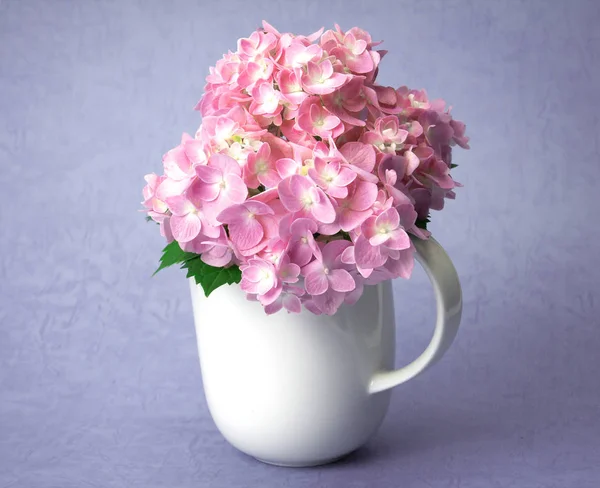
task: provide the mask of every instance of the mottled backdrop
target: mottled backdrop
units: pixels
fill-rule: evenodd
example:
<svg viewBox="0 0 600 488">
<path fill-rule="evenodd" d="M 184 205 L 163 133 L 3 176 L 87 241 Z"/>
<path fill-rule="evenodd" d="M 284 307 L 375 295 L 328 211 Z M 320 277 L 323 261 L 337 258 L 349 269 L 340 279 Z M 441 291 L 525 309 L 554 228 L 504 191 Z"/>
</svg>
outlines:
<svg viewBox="0 0 600 488">
<path fill-rule="evenodd" d="M 600 275 L 598 209 L 599 161 L 600 3 L 592 1 L 241 1 L 66 1 L 0 0 L 0 488 L 52 488 L 325 487 L 596 488 L 600 482 Z M 464 322 L 454 347 L 437 367 L 395 391 L 391 410 L 379 434 L 361 451 L 339 464 L 321 468 L 292 470 L 265 466 L 233 450 L 215 430 L 203 398 L 187 284 L 177 268 L 150 279 L 163 245 L 157 228 L 137 213 L 144 173 L 160 170 L 161 155 L 178 142 L 182 131 L 195 131 L 200 119 L 192 108 L 201 94 L 208 66 L 255 28 L 263 17 L 280 29 L 307 34 L 337 21 L 346 29 L 357 24 L 372 32 L 390 52 L 381 65 L 381 83 L 427 88 L 433 97 L 445 97 L 455 108 L 456 117 L 467 122 L 473 150 L 456 152 L 456 178 L 465 185 L 444 212 L 435 215 L 431 229 L 453 258 L 464 285 Z M 399 364 L 416 356 L 427 342 L 433 327 L 433 295 L 420 269 L 411 281 L 396 283 Z"/>
</svg>

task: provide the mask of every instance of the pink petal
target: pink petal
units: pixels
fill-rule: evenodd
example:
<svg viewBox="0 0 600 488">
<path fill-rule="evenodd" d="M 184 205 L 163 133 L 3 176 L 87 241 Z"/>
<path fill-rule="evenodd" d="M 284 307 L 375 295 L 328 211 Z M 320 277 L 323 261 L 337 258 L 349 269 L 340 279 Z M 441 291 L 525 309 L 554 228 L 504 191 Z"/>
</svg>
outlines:
<svg viewBox="0 0 600 488">
<path fill-rule="evenodd" d="M 333 223 L 327 224 L 319 223 L 318 228 L 318 232 L 323 235 L 330 236 L 332 236 L 338 233 L 341 229 L 336 217 L 336 219 Z"/>
<path fill-rule="evenodd" d="M 283 297 L 279 297 L 279 298 L 271 303 L 264 306 L 265 314 L 270 315 L 279 312 L 283 307 L 283 302 L 284 298 Z"/>
<path fill-rule="evenodd" d="M 362 233 L 367 239 L 373 236 L 377 233 L 377 217 L 373 216 L 364 221 L 363 225 L 362 223 L 361 229 Z"/>
<path fill-rule="evenodd" d="M 298 218 L 292 222 L 290 227 L 291 235 L 295 237 L 301 237 L 306 235 L 310 233 L 311 234 L 317 231 L 317 224 L 313 221 L 309 219 L 305 218 Z"/>
<path fill-rule="evenodd" d="M 358 178 L 366 182 L 377 184 L 379 180 L 378 176 L 369 172 L 367 172 L 355 165 L 347 164 L 346 166 L 357 174 Z"/>
<path fill-rule="evenodd" d="M 184 147 L 185 152 L 189 159 L 194 163 L 204 163 L 206 160 L 206 155 L 204 151 L 203 142 L 199 140 L 189 140 L 185 142 Z"/>
<path fill-rule="evenodd" d="M 279 270 L 279 275 L 282 281 L 286 283 L 295 283 L 298 281 L 298 277 L 300 273 L 300 266 L 294 263 L 290 262 L 282 265 Z"/>
<path fill-rule="evenodd" d="M 405 279 L 409 279 L 411 275 L 414 268 L 414 247 L 401 251 L 398 260 L 389 260 L 386 264 L 386 268 L 392 273 L 394 277 L 400 277 Z"/>
<path fill-rule="evenodd" d="M 210 251 L 203 253 L 201 257 L 202 261 L 211 266 L 218 267 L 223 267 L 227 265 L 231 262 L 232 257 L 232 253 L 229 246 L 225 246 L 215 245 Z"/>
<path fill-rule="evenodd" d="M 335 222 L 336 217 L 336 213 L 334 207 L 329 199 L 322 190 L 316 189 L 319 196 L 319 201 L 313 204 L 311 208 L 311 212 L 315 219 L 321 222 L 326 224 Z"/>
<path fill-rule="evenodd" d="M 378 192 L 377 185 L 369 182 L 362 181 L 358 181 L 354 192 L 351 199 L 351 205 L 352 210 L 359 211 L 370 209 L 376 201 Z"/>
<path fill-rule="evenodd" d="M 221 195 L 213 201 L 206 201 L 202 208 L 202 212 L 203 216 L 208 223 L 213 226 L 219 226 L 222 224 L 217 220 L 217 216 L 224 210 L 230 206 L 235 203 L 230 201 L 227 197 Z"/>
<path fill-rule="evenodd" d="M 254 247 L 260 242 L 264 235 L 264 231 L 262 225 L 254 218 L 247 218 L 242 221 L 229 225 L 230 238 L 235 245 L 241 250 L 245 250 Z"/>
<path fill-rule="evenodd" d="M 340 125 L 341 122 L 339 118 L 333 115 L 326 115 L 323 121 L 323 125 L 320 128 L 321 131 L 331 131 Z"/>
<path fill-rule="evenodd" d="M 254 196 L 249 199 L 249 201 L 257 201 L 261 202 L 266 203 L 272 202 L 278 198 L 278 188 L 273 188 L 265 191 Z"/>
<path fill-rule="evenodd" d="M 371 246 L 365 236 L 361 235 L 357 240 L 355 244 L 355 257 L 358 268 L 373 269 L 383 265 L 388 258 L 382 254 L 379 247 Z"/>
<path fill-rule="evenodd" d="M 360 211 L 356 211 L 348 208 L 339 213 L 339 221 L 341 229 L 346 232 L 349 232 L 361 226 L 364 221 L 372 214 L 371 210 Z"/>
<path fill-rule="evenodd" d="M 166 202 L 173 215 L 178 216 L 184 216 L 196 209 L 192 203 L 185 197 L 181 195 L 177 195 L 179 196 L 174 196 L 166 198 Z"/>
<path fill-rule="evenodd" d="M 289 249 L 288 253 L 290 260 L 300 266 L 304 266 L 309 263 L 313 256 L 313 252 L 308 244 L 305 244 L 299 241 L 299 242 L 292 244 Z"/>
<path fill-rule="evenodd" d="M 354 246 L 349 246 L 342 252 L 341 257 L 341 262 L 345 264 L 355 264 L 354 250 Z"/>
<path fill-rule="evenodd" d="M 254 283 L 258 283 L 261 279 L 263 273 L 262 269 L 257 266 L 248 266 L 243 269 L 243 278 Z"/>
<path fill-rule="evenodd" d="M 191 182 L 191 179 L 188 179 L 179 181 L 173 180 L 169 178 L 165 178 L 158 186 L 155 193 L 155 197 L 162 201 L 171 196 L 181 195 L 189 186 Z"/>
<path fill-rule="evenodd" d="M 407 151 L 404 155 L 407 161 L 406 172 L 407 175 L 412 175 L 412 174 L 418 167 L 420 163 L 420 159 L 411 151 Z"/>
<path fill-rule="evenodd" d="M 243 203 L 246 199 L 248 194 L 248 190 L 242 179 L 239 175 L 231 174 L 226 174 L 225 176 L 226 188 L 225 193 L 230 200 L 234 203 Z"/>
<path fill-rule="evenodd" d="M 323 262 L 327 265 L 325 266 L 334 267 L 337 260 L 341 255 L 343 251 L 351 245 L 350 241 L 344 240 L 335 240 L 326 244 L 323 249 Z"/>
<path fill-rule="evenodd" d="M 340 292 L 349 292 L 355 289 L 356 285 L 354 280 L 348 271 L 341 269 L 336 269 L 331 271 L 328 276 L 329 284 L 333 290 Z"/>
<path fill-rule="evenodd" d="M 397 187 L 405 188 L 405 186 L 397 182 L 396 186 L 386 185 L 385 184 L 385 188 L 393 199 L 394 205 L 399 206 L 412 205 L 411 199 L 405 192 Z"/>
<path fill-rule="evenodd" d="M 324 267 L 323 263 L 319 260 L 314 260 L 302 268 L 302 273 L 305 277 L 306 276 L 312 273 L 324 273 Z"/>
<path fill-rule="evenodd" d="M 256 215 L 273 215 L 274 213 L 273 209 L 264 203 L 254 200 L 250 200 L 244 203 L 244 207 L 250 212 Z"/>
<path fill-rule="evenodd" d="M 315 315 L 322 315 L 321 311 L 316 304 L 313 299 L 304 299 L 306 300 L 302 302 L 304 306 L 307 310 Z"/>
<path fill-rule="evenodd" d="M 258 181 L 262 184 L 267 188 L 272 188 L 277 186 L 277 185 L 282 179 L 278 172 L 274 169 L 271 168 L 264 173 L 258 175 Z"/>
<path fill-rule="evenodd" d="M 301 313 L 301 301 L 296 295 L 288 293 L 282 298 L 283 307 L 290 312 L 297 313 Z"/>
<path fill-rule="evenodd" d="M 231 157 L 223 154 L 215 154 L 210 157 L 209 162 L 209 166 L 214 168 L 218 168 L 224 176 L 225 175 L 232 174 L 237 176 L 241 176 L 241 168 L 237 161 Z"/>
<path fill-rule="evenodd" d="M 344 300 L 344 294 L 342 293 L 331 290 L 327 291 L 329 292 L 313 297 L 314 303 L 322 313 L 329 315 L 334 315 L 342 304 Z"/>
<path fill-rule="evenodd" d="M 263 306 L 269 305 L 278 299 L 281 293 L 282 289 L 281 284 L 276 283 L 263 293 L 260 292 L 263 289 L 261 285 L 259 285 L 259 296 L 258 298 L 260 302 Z"/>
<path fill-rule="evenodd" d="M 191 186 L 188 192 L 188 196 L 194 201 L 198 203 L 202 201 L 214 201 L 219 195 L 221 190 L 219 184 L 213 184 L 205 183 L 199 179 Z"/>
<path fill-rule="evenodd" d="M 313 188 L 314 188 L 314 185 L 307 177 L 299 175 L 294 175 L 290 177 L 290 187 L 292 191 L 295 195 L 299 196 L 303 194 Z"/>
<path fill-rule="evenodd" d="M 320 295 L 326 292 L 329 286 L 327 275 L 322 271 L 318 271 L 316 272 L 312 272 L 305 277 L 305 286 L 308 293 L 313 296 Z"/>
<path fill-rule="evenodd" d="M 279 195 L 280 200 L 286 209 L 292 212 L 296 212 L 300 211 L 303 207 L 302 203 L 298 197 L 296 192 L 291 187 L 292 182 L 295 175 L 287 178 L 283 180 L 278 184 L 277 188 Z"/>
<path fill-rule="evenodd" d="M 362 295 L 364 290 L 364 286 L 361 278 L 356 284 L 356 288 L 352 291 L 346 294 L 344 301 L 347 304 L 352 305 L 358 302 L 358 301 Z"/>
<path fill-rule="evenodd" d="M 400 218 L 398 212 L 395 208 L 389 208 L 380 215 L 376 217 L 375 226 L 379 227 L 383 225 L 388 227 L 391 229 L 396 229 L 400 224 Z"/>
<path fill-rule="evenodd" d="M 196 214 L 191 213 L 184 216 L 173 215 L 170 219 L 170 227 L 174 238 L 178 241 L 183 243 L 191 241 L 200 233 L 201 227 L 201 222 Z"/>
<path fill-rule="evenodd" d="M 238 205 L 233 205 L 227 208 L 221 212 L 216 217 L 218 221 L 226 224 L 230 224 L 239 222 L 244 220 L 247 216 L 248 212 L 246 206 L 242 204 L 236 204 Z"/>
<path fill-rule="evenodd" d="M 388 233 L 383 234 L 379 233 L 375 233 L 372 237 L 369 238 L 369 243 L 373 246 L 379 246 L 383 244 L 388 241 L 391 237 L 392 236 Z"/>
<path fill-rule="evenodd" d="M 206 183 L 212 184 L 216 184 L 221 182 L 223 178 L 223 173 L 219 169 L 205 165 L 198 165 L 195 169 L 196 173 L 201 180 Z"/>
<path fill-rule="evenodd" d="M 414 148 L 412 152 L 418 157 L 421 162 L 425 162 L 429 160 L 434 154 L 434 150 L 431 148 L 427 146 L 419 146 L 415 148 Z"/>
<path fill-rule="evenodd" d="M 224 230 L 221 225 L 212 225 L 206 222 L 204 218 L 201 218 L 202 226 L 202 233 L 208 238 L 215 239 L 220 238 L 226 240 L 226 235 Z"/>
<path fill-rule="evenodd" d="M 279 174 L 282 178 L 286 178 L 293 175 L 297 173 L 299 168 L 300 168 L 300 164 L 293 159 L 289 158 L 281 158 L 276 163 L 276 167 Z"/>
<path fill-rule="evenodd" d="M 398 229 L 392 233 L 391 239 L 387 242 L 386 247 L 395 250 L 403 250 L 409 248 L 411 244 L 410 238 L 404 229 Z"/>
<path fill-rule="evenodd" d="M 347 197 L 348 195 L 348 190 L 346 186 L 340 186 L 330 185 L 327 189 L 327 194 L 332 197 L 334 198 L 343 199 Z"/>
<path fill-rule="evenodd" d="M 347 168 L 342 168 L 337 176 L 334 180 L 335 185 L 340 186 L 346 186 L 355 180 L 357 176 L 356 172 L 353 171 Z"/>
<path fill-rule="evenodd" d="M 173 149 L 166 154 L 163 160 L 163 164 L 166 176 L 175 180 L 181 180 L 190 176 L 188 174 L 191 164 L 181 145 L 174 149 Z"/>
</svg>

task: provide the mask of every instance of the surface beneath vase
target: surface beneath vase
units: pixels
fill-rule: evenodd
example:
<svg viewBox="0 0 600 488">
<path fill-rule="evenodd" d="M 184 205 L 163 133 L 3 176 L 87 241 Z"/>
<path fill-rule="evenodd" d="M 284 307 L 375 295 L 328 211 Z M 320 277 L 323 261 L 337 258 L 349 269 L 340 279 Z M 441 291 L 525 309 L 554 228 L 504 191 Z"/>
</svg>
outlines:
<svg viewBox="0 0 600 488">
<path fill-rule="evenodd" d="M 341 456 L 336 457 L 328 459 L 311 461 L 299 463 L 286 463 L 274 461 L 271 461 L 255 457 L 254 459 L 263 463 L 271 465 L 280 467 L 293 468 L 307 468 L 320 466 L 328 464 L 334 463 L 343 459 L 350 455 L 352 453 L 348 453 Z"/>
</svg>

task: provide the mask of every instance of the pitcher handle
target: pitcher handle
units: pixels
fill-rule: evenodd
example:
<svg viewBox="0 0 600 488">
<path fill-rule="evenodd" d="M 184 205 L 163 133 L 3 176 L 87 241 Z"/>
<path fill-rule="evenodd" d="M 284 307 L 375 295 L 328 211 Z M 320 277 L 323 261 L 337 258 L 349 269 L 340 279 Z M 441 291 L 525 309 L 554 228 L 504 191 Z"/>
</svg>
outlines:
<svg viewBox="0 0 600 488">
<path fill-rule="evenodd" d="M 454 265 L 441 245 L 431 237 L 426 240 L 411 238 L 416 249 L 416 257 L 419 262 L 426 272 L 433 286 L 437 304 L 437 315 L 435 328 L 432 339 L 426 349 L 417 359 L 405 366 L 391 371 L 377 371 L 371 380 L 369 387 L 369 393 L 375 393 L 386 390 L 403 383 L 417 376 L 440 359 L 452 343 L 457 333 L 460 322 L 462 310 L 462 292 L 458 276 Z"/>
</svg>

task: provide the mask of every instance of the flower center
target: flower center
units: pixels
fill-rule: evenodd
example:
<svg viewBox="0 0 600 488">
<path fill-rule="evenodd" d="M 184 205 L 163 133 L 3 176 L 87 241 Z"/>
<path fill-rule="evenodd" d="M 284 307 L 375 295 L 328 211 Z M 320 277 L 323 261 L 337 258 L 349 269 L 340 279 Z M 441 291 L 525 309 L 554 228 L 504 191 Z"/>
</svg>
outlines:
<svg viewBox="0 0 600 488">
<path fill-rule="evenodd" d="M 278 100 L 276 95 L 274 91 L 265 97 L 263 101 L 263 105 L 269 106 L 274 105 L 276 106 L 278 104 Z"/>
<path fill-rule="evenodd" d="M 263 174 L 267 172 L 268 170 L 268 166 L 267 162 L 263 160 L 259 160 L 256 164 L 256 174 Z"/>
<path fill-rule="evenodd" d="M 309 169 L 314 167 L 314 160 L 312 159 L 308 159 L 304 160 L 303 165 L 300 170 L 300 174 L 307 177 Z"/>
<path fill-rule="evenodd" d="M 312 206 L 314 202 L 310 194 L 309 193 L 305 193 L 301 198 L 301 201 L 304 207 L 310 207 Z"/>
</svg>

